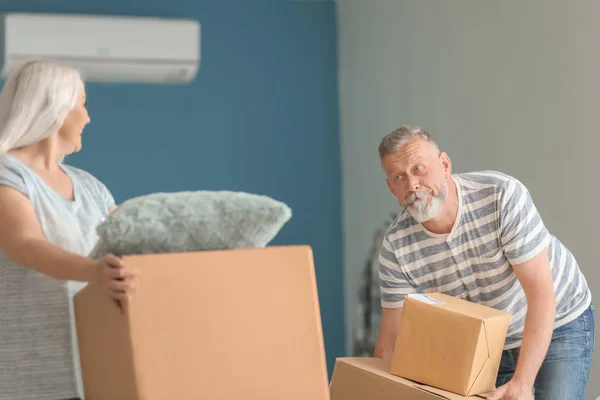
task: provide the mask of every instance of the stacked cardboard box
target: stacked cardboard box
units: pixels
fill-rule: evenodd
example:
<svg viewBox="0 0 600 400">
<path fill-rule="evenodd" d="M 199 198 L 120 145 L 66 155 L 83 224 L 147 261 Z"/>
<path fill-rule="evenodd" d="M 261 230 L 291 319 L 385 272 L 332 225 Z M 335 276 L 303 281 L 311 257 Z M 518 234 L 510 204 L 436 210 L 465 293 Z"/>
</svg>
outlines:
<svg viewBox="0 0 600 400">
<path fill-rule="evenodd" d="M 403 308 L 400 328 L 391 362 L 370 358 L 342 358 L 337 360 L 331 385 L 331 400 L 352 400 L 367 399 L 378 400 L 402 398 L 420 400 L 445 398 L 450 400 L 484 398 L 493 392 L 510 319 L 510 314 L 477 304 L 437 293 L 425 295 L 421 294 L 407 296 Z"/>
<path fill-rule="evenodd" d="M 493 390 L 510 316 L 506 313 L 440 294 L 414 295 L 406 298 L 393 359 L 389 361 L 372 358 L 341 358 L 336 361 L 332 382 L 328 388 L 318 297 L 311 249 L 305 245 L 256 249 L 176 254 L 157 254 L 125 257 L 127 268 L 141 269 L 140 288 L 133 301 L 120 310 L 100 288 L 90 285 L 75 297 L 75 306 L 82 372 L 87 400 L 156 400 L 169 398 L 186 399 L 326 400 L 443 399 L 451 400 L 484 398 Z"/>
</svg>

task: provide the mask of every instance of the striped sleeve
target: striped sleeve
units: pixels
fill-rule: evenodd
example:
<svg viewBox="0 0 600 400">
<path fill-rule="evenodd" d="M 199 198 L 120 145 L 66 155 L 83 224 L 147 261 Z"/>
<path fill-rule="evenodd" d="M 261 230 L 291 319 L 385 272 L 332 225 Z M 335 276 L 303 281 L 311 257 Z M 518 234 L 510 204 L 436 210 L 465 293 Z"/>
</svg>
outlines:
<svg viewBox="0 0 600 400">
<path fill-rule="evenodd" d="M 409 279 L 402 271 L 395 255 L 392 247 L 386 235 L 383 240 L 379 256 L 379 281 L 381 296 L 381 305 L 385 308 L 398 308 L 403 306 L 404 298 L 406 294 L 416 293 L 417 289 L 411 284 Z"/>
<path fill-rule="evenodd" d="M 524 263 L 540 253 L 545 248 L 549 245 L 550 235 L 539 214 L 528 190 L 522 183 L 515 179 L 510 179 L 504 184 L 499 206 L 500 216 L 501 244 L 505 254 L 511 264 L 516 265 Z"/>
</svg>

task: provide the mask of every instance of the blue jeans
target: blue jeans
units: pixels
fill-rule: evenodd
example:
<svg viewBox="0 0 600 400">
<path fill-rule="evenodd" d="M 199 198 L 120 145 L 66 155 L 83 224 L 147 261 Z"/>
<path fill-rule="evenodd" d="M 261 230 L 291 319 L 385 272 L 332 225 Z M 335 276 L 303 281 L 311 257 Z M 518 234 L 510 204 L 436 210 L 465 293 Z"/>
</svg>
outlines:
<svg viewBox="0 0 600 400">
<path fill-rule="evenodd" d="M 595 315 L 593 305 L 573 321 L 554 330 L 550 346 L 534 383 L 535 400 L 584 400 L 590 372 L 592 357 L 594 349 Z M 510 350 L 504 350 L 497 379 L 497 386 L 501 386 L 510 380 L 515 370 L 519 354 L 519 348 Z"/>
</svg>

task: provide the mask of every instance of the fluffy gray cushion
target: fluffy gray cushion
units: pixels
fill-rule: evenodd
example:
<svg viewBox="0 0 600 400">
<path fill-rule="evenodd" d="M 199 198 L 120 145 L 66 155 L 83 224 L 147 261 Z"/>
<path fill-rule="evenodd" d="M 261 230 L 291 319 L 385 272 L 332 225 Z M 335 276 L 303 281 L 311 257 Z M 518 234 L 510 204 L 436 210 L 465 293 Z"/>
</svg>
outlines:
<svg viewBox="0 0 600 400">
<path fill-rule="evenodd" d="M 238 248 L 265 247 L 291 217 L 291 210 L 287 205 L 270 197 L 240 192 L 222 191 L 198 191 L 194 192 L 156 193 L 134 198 L 123 203 L 96 228 L 100 238 L 98 244 L 89 256 L 96 258 L 108 253 L 122 255 L 233 249 Z"/>
</svg>

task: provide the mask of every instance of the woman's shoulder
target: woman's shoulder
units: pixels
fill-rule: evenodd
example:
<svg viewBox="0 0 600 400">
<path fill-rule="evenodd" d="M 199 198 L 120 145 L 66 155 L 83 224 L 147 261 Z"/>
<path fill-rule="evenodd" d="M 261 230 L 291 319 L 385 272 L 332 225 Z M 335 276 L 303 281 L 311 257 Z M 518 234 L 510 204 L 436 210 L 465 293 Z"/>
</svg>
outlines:
<svg viewBox="0 0 600 400">
<path fill-rule="evenodd" d="M 11 173 L 21 175 L 23 174 L 23 164 L 16 159 L 12 156 L 8 154 L 4 154 L 6 155 L 0 156 L 0 170 L 4 173 Z"/>
<path fill-rule="evenodd" d="M 0 156 L 0 184 L 9 186 L 27 195 L 27 185 L 26 181 L 27 177 L 26 171 L 22 164 L 18 162 L 8 155 Z"/>
</svg>

